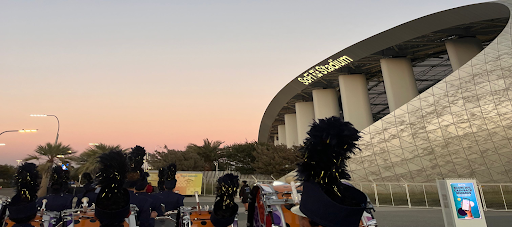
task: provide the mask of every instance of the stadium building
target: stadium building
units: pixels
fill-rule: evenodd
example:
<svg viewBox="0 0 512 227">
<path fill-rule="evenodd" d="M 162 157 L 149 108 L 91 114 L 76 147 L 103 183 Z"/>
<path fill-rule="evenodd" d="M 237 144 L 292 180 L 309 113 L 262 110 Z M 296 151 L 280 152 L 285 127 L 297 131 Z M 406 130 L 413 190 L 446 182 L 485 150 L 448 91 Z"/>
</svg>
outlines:
<svg viewBox="0 0 512 227">
<path fill-rule="evenodd" d="M 512 42 L 511 19 L 512 1 L 507 0 L 470 5 L 439 12 L 408 22 L 366 39 L 338 52 L 306 70 L 284 86 L 269 104 L 261 121 L 258 140 L 262 142 L 272 142 L 289 146 L 299 145 L 306 136 L 313 119 L 339 116 L 353 123 L 363 134 L 359 144 L 361 151 L 350 160 L 349 167 L 354 181 L 397 182 L 432 182 L 437 178 L 474 178 L 483 183 L 501 183 L 512 182 Z"/>
</svg>

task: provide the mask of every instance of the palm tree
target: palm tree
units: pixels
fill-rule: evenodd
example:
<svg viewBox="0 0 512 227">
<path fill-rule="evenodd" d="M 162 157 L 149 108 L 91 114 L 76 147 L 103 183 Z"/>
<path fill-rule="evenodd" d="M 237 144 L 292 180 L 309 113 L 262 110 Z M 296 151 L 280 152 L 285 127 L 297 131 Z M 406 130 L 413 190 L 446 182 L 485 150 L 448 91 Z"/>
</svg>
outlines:
<svg viewBox="0 0 512 227">
<path fill-rule="evenodd" d="M 98 165 L 96 160 L 101 154 L 106 153 L 112 150 L 119 150 L 126 151 L 127 149 L 121 148 L 121 145 L 109 145 L 101 143 L 89 147 L 83 152 L 79 155 L 71 158 L 74 163 L 79 166 L 76 170 L 79 176 L 85 172 L 89 172 L 94 175 L 97 170 Z"/>
<path fill-rule="evenodd" d="M 41 186 L 38 192 L 38 197 L 46 196 L 47 191 L 47 186 L 49 182 L 49 175 L 50 177 L 52 167 L 56 164 L 69 162 L 71 156 L 75 153 L 69 145 L 64 145 L 61 143 L 52 144 L 54 143 L 47 143 L 44 145 L 38 145 L 34 151 L 36 154 L 27 156 L 23 161 L 38 160 L 39 162 L 38 170 L 42 173 L 42 179 Z"/>
<path fill-rule="evenodd" d="M 217 162 L 220 157 L 221 151 L 223 150 L 219 147 L 225 142 L 221 141 L 209 141 L 209 139 L 204 139 L 203 141 L 203 145 L 201 146 L 194 144 L 190 144 L 186 147 L 186 151 L 194 152 L 202 158 L 205 164 L 205 170 L 214 170 L 215 166 L 214 162 Z"/>
</svg>

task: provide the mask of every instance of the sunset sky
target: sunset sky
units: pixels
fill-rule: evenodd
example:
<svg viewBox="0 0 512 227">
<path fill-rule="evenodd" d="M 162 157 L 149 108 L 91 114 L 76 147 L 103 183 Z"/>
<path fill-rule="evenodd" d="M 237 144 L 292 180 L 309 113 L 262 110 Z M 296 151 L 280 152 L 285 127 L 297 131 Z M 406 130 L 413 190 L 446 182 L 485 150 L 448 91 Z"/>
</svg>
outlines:
<svg viewBox="0 0 512 227">
<path fill-rule="evenodd" d="M 166 146 L 175 149 L 183 149 L 189 143 L 201 144 L 204 138 L 223 141 L 227 144 L 256 140 L 262 116 L 268 104 L 278 91 L 300 73 L 316 63 L 357 42 L 410 20 L 446 9 L 479 2 L 472 0 L 441 0 L 419 1 L 402 0 L 314 1 L 289 0 L 267 1 L 175 1 L 169 0 L 132 1 L 0 1 L 0 131 L 19 129 L 39 129 L 38 133 L 6 133 L 0 136 L 0 158 L 0 164 L 14 164 L 34 151 L 37 145 L 55 141 L 57 122 L 54 117 L 30 117 L 29 114 L 52 114 L 58 116 L 61 124 L 59 141 L 69 145 L 80 153 L 92 143 L 120 144 L 124 147 L 142 146 L 151 151 Z"/>
</svg>

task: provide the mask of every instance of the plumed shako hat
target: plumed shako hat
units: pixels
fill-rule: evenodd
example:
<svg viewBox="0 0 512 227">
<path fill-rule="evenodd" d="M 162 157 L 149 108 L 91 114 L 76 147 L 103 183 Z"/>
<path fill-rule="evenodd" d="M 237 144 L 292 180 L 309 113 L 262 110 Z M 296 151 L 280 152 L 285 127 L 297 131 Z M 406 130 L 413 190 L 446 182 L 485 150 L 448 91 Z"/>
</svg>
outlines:
<svg viewBox="0 0 512 227">
<path fill-rule="evenodd" d="M 313 123 L 307 137 L 304 142 L 304 146 L 299 149 L 303 156 L 303 161 L 298 164 L 298 179 L 303 181 L 303 187 L 302 198 L 300 204 L 300 211 L 311 220 L 325 227 L 358 227 L 364 210 L 366 206 L 367 199 L 364 193 L 353 187 L 343 184 L 340 180 L 347 180 L 351 178 L 346 169 L 346 162 L 354 152 L 358 149 L 356 142 L 360 138 L 358 130 L 354 128 L 352 124 L 348 122 L 344 122 L 338 117 L 330 117 Z"/>
<path fill-rule="evenodd" d="M 12 221 L 17 222 L 20 220 L 24 220 L 28 222 L 28 219 L 33 219 L 37 212 L 37 206 L 36 202 L 37 198 L 37 192 L 39 189 L 39 185 L 38 181 L 40 176 L 37 170 L 37 166 L 33 163 L 25 163 L 18 168 L 14 177 L 15 191 L 16 193 L 11 200 L 11 201 L 7 206 L 9 213 L 9 217 Z"/>
<path fill-rule="evenodd" d="M 127 189 L 123 188 L 123 185 L 126 179 L 126 175 L 128 170 L 128 165 L 124 155 L 120 149 L 99 155 L 99 161 L 100 169 L 98 175 L 97 173 L 98 182 L 101 187 L 96 200 L 96 204 L 95 215 L 103 226 L 110 225 L 116 225 L 123 222 L 126 217 L 130 214 L 130 195 Z"/>
<path fill-rule="evenodd" d="M 235 175 L 231 174 L 226 174 L 218 179 L 217 191 L 216 200 L 214 204 L 213 211 L 210 217 L 211 223 L 216 227 L 226 227 L 232 224 L 238 212 L 238 206 L 235 201 L 235 197 L 239 186 L 239 177 Z"/>
</svg>

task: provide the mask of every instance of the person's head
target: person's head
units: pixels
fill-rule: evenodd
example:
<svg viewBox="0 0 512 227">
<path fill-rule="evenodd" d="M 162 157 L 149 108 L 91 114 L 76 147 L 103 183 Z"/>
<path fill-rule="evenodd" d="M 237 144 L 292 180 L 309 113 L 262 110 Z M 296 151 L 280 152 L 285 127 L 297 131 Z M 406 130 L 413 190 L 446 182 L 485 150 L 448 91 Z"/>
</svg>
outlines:
<svg viewBox="0 0 512 227">
<path fill-rule="evenodd" d="M 248 183 L 246 182 L 248 181 L 244 180 L 242 181 L 243 185 L 246 185 Z"/>
<path fill-rule="evenodd" d="M 142 168 L 143 162 L 146 155 L 146 150 L 142 147 L 138 145 L 131 149 L 133 150 L 128 154 L 127 159 L 129 166 L 129 171 L 127 174 L 127 180 L 125 184 L 125 187 L 131 190 L 137 191 L 137 189 L 141 189 L 141 187 L 146 187 L 147 183 L 145 172 Z"/>
<path fill-rule="evenodd" d="M 130 212 L 130 195 L 127 189 L 123 188 L 123 184 L 126 179 L 126 175 L 128 170 L 128 165 L 121 150 L 114 150 L 107 153 L 105 153 L 99 156 L 98 162 L 100 166 L 100 170 L 98 174 L 99 184 L 102 186 L 97 196 L 96 203 L 95 215 L 101 224 L 101 226 L 118 226 L 123 224 L 125 218 L 129 216 Z"/>
<path fill-rule="evenodd" d="M 68 190 L 69 184 L 68 186 L 69 178 L 69 172 L 62 169 L 62 167 L 58 166 L 54 166 L 52 170 L 52 175 L 51 173 L 50 179 L 51 185 L 50 183 L 51 190 L 50 194 L 59 194 L 64 193 Z"/>
<path fill-rule="evenodd" d="M 19 167 L 16 173 L 14 182 L 15 184 L 15 191 L 16 193 L 11 200 L 11 201 L 7 206 L 9 213 L 9 219 L 18 224 L 25 224 L 31 222 L 35 217 L 37 213 L 37 206 L 36 202 L 37 198 L 37 192 L 39 188 L 39 173 L 35 164 L 31 163 L 25 163 Z"/>
<path fill-rule="evenodd" d="M 86 172 L 85 172 L 81 175 L 81 179 L 84 184 L 92 184 L 93 182 L 93 178 L 91 174 L 92 173 Z"/>
<path fill-rule="evenodd" d="M 172 163 L 168 165 L 166 169 L 167 172 L 166 177 L 164 180 L 164 185 L 165 190 L 170 191 L 174 190 L 175 186 L 176 188 L 177 181 L 176 179 L 177 167 L 175 163 Z"/>
</svg>

